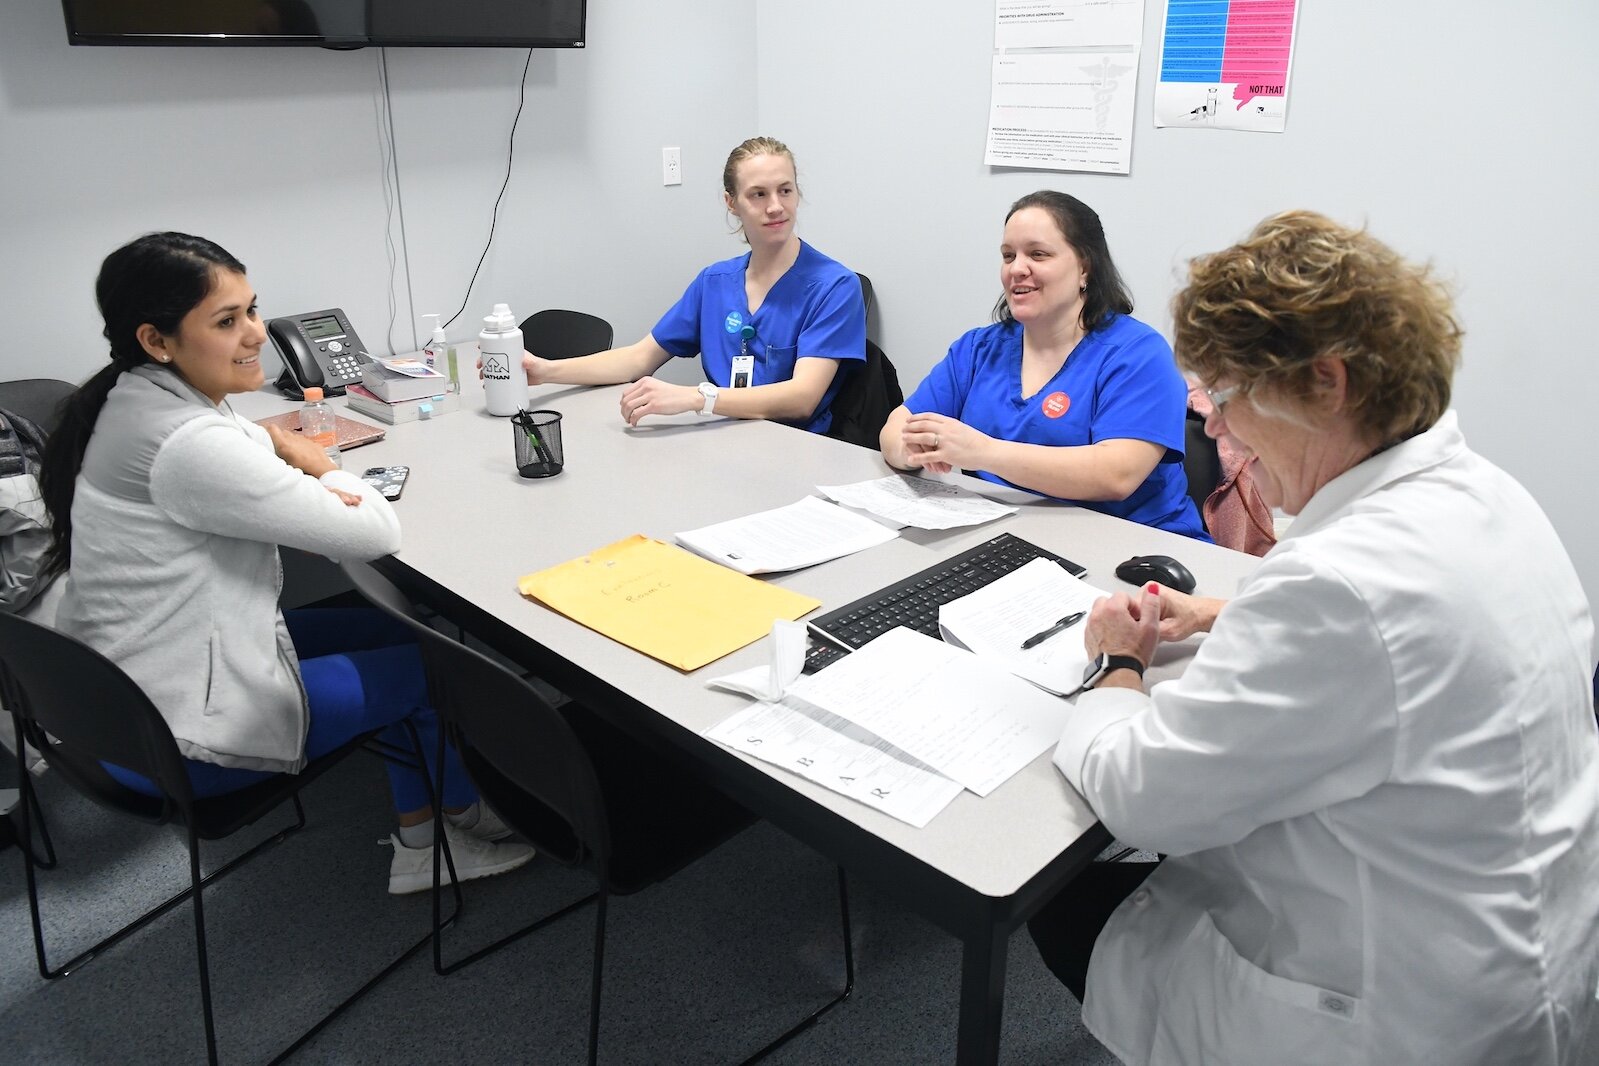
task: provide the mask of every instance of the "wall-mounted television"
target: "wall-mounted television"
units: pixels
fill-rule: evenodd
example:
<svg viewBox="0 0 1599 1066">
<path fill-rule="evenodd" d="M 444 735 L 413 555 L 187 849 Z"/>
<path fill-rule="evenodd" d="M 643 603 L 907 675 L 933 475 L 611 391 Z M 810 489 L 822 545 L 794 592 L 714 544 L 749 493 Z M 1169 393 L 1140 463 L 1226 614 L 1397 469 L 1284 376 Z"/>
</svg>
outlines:
<svg viewBox="0 0 1599 1066">
<path fill-rule="evenodd" d="M 374 46 L 430 46 L 583 48 L 585 42 L 586 0 L 62 0 L 69 40 L 74 45 L 317 46 L 335 48 Z"/>
</svg>

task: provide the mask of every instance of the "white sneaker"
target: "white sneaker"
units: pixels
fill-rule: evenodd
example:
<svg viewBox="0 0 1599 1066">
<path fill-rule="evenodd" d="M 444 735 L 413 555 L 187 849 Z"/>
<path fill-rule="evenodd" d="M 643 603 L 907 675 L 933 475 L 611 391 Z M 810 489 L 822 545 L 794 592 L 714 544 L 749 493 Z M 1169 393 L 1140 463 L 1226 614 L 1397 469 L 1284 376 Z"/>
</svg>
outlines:
<svg viewBox="0 0 1599 1066">
<path fill-rule="evenodd" d="M 478 818 L 471 827 L 453 826 L 458 830 L 484 841 L 498 842 L 514 835 L 513 831 L 490 806 L 480 800 L 476 804 L 478 811 Z"/>
<path fill-rule="evenodd" d="M 463 881 L 505 873 L 527 864 L 534 856 L 534 849 L 529 845 L 517 842 L 493 843 L 446 824 L 446 834 L 458 879 Z M 389 838 L 394 850 L 390 875 L 389 890 L 390 894 L 405 894 L 428 890 L 433 885 L 433 849 L 431 843 L 421 848 L 411 848 L 404 845 L 396 834 Z M 446 868 L 440 882 L 448 883 L 448 872 Z"/>
</svg>

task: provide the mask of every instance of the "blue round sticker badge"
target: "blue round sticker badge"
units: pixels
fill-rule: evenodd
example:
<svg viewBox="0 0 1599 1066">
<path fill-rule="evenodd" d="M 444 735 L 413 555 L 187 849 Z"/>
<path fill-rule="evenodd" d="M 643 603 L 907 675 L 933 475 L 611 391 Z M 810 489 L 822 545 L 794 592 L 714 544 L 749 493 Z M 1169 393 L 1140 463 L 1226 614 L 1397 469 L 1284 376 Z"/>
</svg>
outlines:
<svg viewBox="0 0 1599 1066">
<path fill-rule="evenodd" d="M 730 334 L 735 334 L 739 333 L 743 324 L 742 314 L 739 311 L 735 310 L 728 313 L 724 321 L 724 330 Z"/>
</svg>

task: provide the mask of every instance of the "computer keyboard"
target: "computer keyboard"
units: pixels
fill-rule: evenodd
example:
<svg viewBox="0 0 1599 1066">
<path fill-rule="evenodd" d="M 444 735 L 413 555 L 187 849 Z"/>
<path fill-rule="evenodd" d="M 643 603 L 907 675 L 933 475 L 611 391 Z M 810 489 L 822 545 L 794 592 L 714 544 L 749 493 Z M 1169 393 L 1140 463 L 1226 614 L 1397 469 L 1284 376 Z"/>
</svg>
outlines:
<svg viewBox="0 0 1599 1066">
<path fill-rule="evenodd" d="M 1087 573 L 1084 567 L 1011 534 L 1006 533 L 809 622 L 811 634 L 803 672 L 814 673 L 894 627 L 902 626 L 938 637 L 938 609 L 942 605 L 966 595 L 1037 558 L 1052 559 L 1076 577 Z M 827 635 L 832 641 L 817 636 L 815 629 Z"/>
</svg>

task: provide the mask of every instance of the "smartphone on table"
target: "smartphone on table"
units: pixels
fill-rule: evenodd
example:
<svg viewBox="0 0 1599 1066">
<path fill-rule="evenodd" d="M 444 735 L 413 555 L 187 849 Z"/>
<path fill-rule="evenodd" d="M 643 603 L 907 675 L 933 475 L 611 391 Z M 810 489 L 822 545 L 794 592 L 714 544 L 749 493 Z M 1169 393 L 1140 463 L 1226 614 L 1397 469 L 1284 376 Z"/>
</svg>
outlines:
<svg viewBox="0 0 1599 1066">
<path fill-rule="evenodd" d="M 389 501 L 399 500 L 409 473 L 409 466 L 392 466 L 390 467 L 374 467 L 366 469 L 362 476 L 363 481 L 374 487 Z"/>
</svg>

